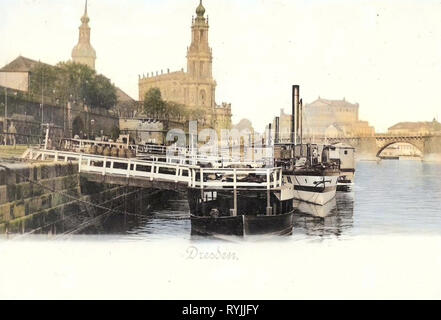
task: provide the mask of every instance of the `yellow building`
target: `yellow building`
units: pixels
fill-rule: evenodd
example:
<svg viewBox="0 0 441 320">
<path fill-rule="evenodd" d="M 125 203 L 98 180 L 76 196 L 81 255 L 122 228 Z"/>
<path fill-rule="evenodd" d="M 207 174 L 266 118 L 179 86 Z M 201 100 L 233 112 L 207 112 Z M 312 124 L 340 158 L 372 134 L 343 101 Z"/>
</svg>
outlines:
<svg viewBox="0 0 441 320">
<path fill-rule="evenodd" d="M 205 10 L 201 1 L 196 10 L 197 17 L 192 20 L 192 37 L 191 44 L 187 52 L 187 73 L 182 68 L 180 71 L 172 72 L 168 71 L 140 77 L 139 82 L 139 100 L 143 101 L 146 93 L 153 88 L 160 88 L 163 100 L 179 103 L 193 109 L 202 109 L 206 111 L 206 124 L 218 130 L 231 127 L 231 104 L 223 103 L 220 105 L 216 105 L 216 88 L 217 84 L 212 75 L 212 64 L 213 60 L 212 51 L 208 43 L 209 27 L 208 18 L 204 18 Z"/>
<path fill-rule="evenodd" d="M 366 121 L 359 120 L 359 103 L 353 104 L 344 99 L 340 100 L 331 100 L 320 98 L 311 103 L 304 106 L 303 111 L 303 134 L 308 137 L 326 137 L 330 138 L 349 137 L 366 137 L 373 136 L 375 132 L 374 128 Z"/>
<path fill-rule="evenodd" d="M 345 100 L 331 100 L 319 98 L 311 103 L 303 106 L 303 138 L 313 138 L 311 139 L 332 138 L 359 137 L 369 137 L 375 135 L 375 129 L 366 121 L 359 120 L 359 104 L 354 104 L 350 103 Z M 279 120 L 280 125 L 279 132 L 279 142 L 288 142 L 291 138 L 291 114 L 286 113 L 281 108 Z M 275 119 L 272 124 L 273 132 L 275 136 Z"/>
<path fill-rule="evenodd" d="M 426 135 L 441 134 L 441 124 L 435 119 L 431 122 L 402 122 L 397 124 L 393 126 L 388 129 L 388 133 L 394 135 Z"/>
</svg>

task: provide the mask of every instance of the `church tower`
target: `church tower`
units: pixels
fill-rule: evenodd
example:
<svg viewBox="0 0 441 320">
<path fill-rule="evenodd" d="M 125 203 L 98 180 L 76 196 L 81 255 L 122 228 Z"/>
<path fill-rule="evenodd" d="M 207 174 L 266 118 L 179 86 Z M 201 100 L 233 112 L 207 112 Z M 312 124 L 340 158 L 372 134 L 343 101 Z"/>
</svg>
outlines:
<svg viewBox="0 0 441 320">
<path fill-rule="evenodd" d="M 197 17 L 193 19 L 192 26 L 192 41 L 187 53 L 187 70 L 190 76 L 194 79 L 198 79 L 205 80 L 212 79 L 212 50 L 209 46 L 208 39 L 208 33 L 209 29 L 208 18 L 204 18 L 205 9 L 202 3 L 202 0 L 200 0 L 200 3 L 196 10 Z"/>
<path fill-rule="evenodd" d="M 72 58 L 73 62 L 77 63 L 84 64 L 95 70 L 96 52 L 92 46 L 90 42 L 90 32 L 91 30 L 88 24 L 90 20 L 87 14 L 87 0 L 86 1 L 84 14 L 81 19 L 82 24 L 79 28 L 79 42 L 74 48 L 72 52 Z"/>
</svg>

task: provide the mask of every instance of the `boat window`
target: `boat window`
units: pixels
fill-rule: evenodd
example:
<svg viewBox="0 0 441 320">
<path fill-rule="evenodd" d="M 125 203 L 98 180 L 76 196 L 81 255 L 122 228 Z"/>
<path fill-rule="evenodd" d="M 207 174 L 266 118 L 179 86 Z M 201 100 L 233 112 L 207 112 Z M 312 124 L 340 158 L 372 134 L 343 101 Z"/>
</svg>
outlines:
<svg viewBox="0 0 441 320">
<path fill-rule="evenodd" d="M 347 149 L 346 151 L 345 149 L 344 154 L 347 155 L 348 153 Z"/>
</svg>

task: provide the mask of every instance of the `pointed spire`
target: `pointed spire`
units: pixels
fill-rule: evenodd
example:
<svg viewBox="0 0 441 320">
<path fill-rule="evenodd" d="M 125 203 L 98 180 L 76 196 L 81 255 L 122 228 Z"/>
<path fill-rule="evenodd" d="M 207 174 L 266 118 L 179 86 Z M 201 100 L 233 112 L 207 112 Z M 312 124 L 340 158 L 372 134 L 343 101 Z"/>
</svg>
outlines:
<svg viewBox="0 0 441 320">
<path fill-rule="evenodd" d="M 87 10 L 88 8 L 88 1 L 86 0 L 85 5 L 85 9 L 83 17 L 82 16 L 81 20 L 83 24 L 87 24 L 90 20 L 88 16 Z"/>
<path fill-rule="evenodd" d="M 90 36 L 91 30 L 88 24 L 90 20 L 88 16 L 88 0 L 85 1 L 84 13 L 81 19 L 82 24 L 79 29 L 79 39 L 78 43 L 74 48 L 72 52 L 72 60 L 75 62 L 85 64 L 94 69 L 95 67 L 96 53 L 92 46 L 90 42 Z"/>
</svg>

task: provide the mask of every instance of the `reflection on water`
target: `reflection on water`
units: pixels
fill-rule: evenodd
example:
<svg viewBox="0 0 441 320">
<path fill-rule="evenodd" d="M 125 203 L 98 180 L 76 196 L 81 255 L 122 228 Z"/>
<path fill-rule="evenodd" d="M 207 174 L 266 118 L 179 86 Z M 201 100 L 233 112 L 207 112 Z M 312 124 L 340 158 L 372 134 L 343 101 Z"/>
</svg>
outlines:
<svg viewBox="0 0 441 320">
<path fill-rule="evenodd" d="M 357 167 L 357 174 L 353 191 L 348 193 L 338 192 L 336 198 L 325 206 L 317 206 L 305 203 L 296 202 L 295 207 L 293 236 L 289 239 L 310 238 L 317 238 L 369 234 L 415 233 L 424 234 L 441 232 L 441 164 L 412 161 L 383 161 L 381 162 L 358 162 Z M 141 216 L 111 217 L 89 233 L 108 234 L 118 235 L 121 240 L 144 240 L 177 238 L 182 239 L 191 239 L 191 229 L 189 208 L 185 195 L 180 195 L 168 192 L 143 212 Z"/>
<path fill-rule="evenodd" d="M 148 240 L 178 238 L 185 239 L 201 239 L 191 237 L 190 211 L 185 196 L 173 193 L 167 193 L 167 201 L 159 201 L 141 215 L 113 216 L 105 220 L 100 230 L 96 228 L 87 231 L 88 235 L 95 232 L 102 234 L 104 228 L 104 234 L 116 235 L 123 240 Z M 319 206 L 301 202 L 295 202 L 297 208 L 294 215 L 294 225 L 293 234 L 296 236 L 300 235 L 311 236 L 321 236 L 341 235 L 346 230 L 352 226 L 353 204 L 353 193 L 339 193 L 335 199 L 324 206 Z"/>
<path fill-rule="evenodd" d="M 304 234 L 310 236 L 320 236 L 320 237 L 333 235 L 338 236 L 342 235 L 345 231 L 351 228 L 353 224 L 354 200 L 354 193 L 348 193 L 338 192 L 336 198 L 332 200 L 323 206 L 311 204 L 299 201 L 295 201 L 295 205 L 296 211 L 294 217 L 294 235 Z"/>
</svg>

